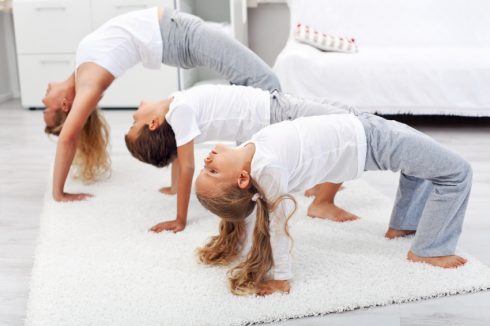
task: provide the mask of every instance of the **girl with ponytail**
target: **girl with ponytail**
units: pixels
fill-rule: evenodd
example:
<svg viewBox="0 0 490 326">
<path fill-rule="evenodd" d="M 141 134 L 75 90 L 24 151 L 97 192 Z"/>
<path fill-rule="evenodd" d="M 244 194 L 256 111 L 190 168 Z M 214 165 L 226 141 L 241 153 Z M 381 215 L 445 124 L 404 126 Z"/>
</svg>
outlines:
<svg viewBox="0 0 490 326">
<path fill-rule="evenodd" d="M 218 144 L 204 160 L 204 167 L 195 181 L 196 196 L 203 206 L 221 218 L 219 233 L 197 252 L 202 263 L 214 265 L 226 265 L 238 261 L 228 274 L 231 291 L 236 295 L 253 294 L 266 295 L 276 291 L 289 292 L 289 281 L 292 277 L 289 234 L 287 224 L 297 204 L 289 193 L 303 191 L 316 185 L 316 196 L 306 213 L 312 217 L 322 217 L 331 191 L 330 183 L 340 183 L 357 178 L 366 170 L 402 170 L 399 188 L 386 237 L 390 239 L 416 233 L 407 257 L 409 261 L 422 262 L 445 268 L 453 268 L 466 264 L 466 259 L 454 254 L 461 229 L 471 187 L 471 167 L 463 158 L 441 146 L 425 135 L 405 125 L 366 113 L 358 114 L 338 114 L 299 118 L 293 121 L 285 121 L 263 128 L 249 141 L 234 149 Z M 351 219 L 336 219 L 343 222 Z"/>
<path fill-rule="evenodd" d="M 245 259 L 229 270 L 229 283 L 232 293 L 239 295 L 255 294 L 266 295 L 277 291 L 289 293 L 289 280 L 291 276 L 289 252 L 290 248 L 290 239 L 287 226 L 288 219 L 293 215 L 296 205 L 294 198 L 290 195 L 281 193 L 281 189 L 275 187 L 274 179 L 262 174 L 259 182 L 251 177 L 251 164 L 256 148 L 252 142 L 234 150 L 218 144 L 205 159 L 205 167 L 196 180 L 196 196 L 203 206 L 221 218 L 218 235 L 211 238 L 207 244 L 198 250 L 198 257 L 202 263 L 212 265 L 229 265 L 241 257 L 243 252 L 247 253 Z M 255 211 L 255 220 L 248 218 Z M 237 180 L 233 180 L 233 175 L 238 176 Z"/>
</svg>

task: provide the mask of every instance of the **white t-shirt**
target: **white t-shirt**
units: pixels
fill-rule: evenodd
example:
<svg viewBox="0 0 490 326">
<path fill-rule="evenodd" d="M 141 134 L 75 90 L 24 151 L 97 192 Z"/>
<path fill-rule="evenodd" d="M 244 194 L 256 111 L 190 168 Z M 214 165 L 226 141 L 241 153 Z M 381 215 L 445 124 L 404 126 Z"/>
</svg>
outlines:
<svg viewBox="0 0 490 326">
<path fill-rule="evenodd" d="M 76 69 L 82 64 L 88 62 L 96 63 L 107 70 L 116 78 L 120 76 L 126 71 L 141 61 L 144 67 L 152 69 L 160 69 L 162 58 L 162 40 L 159 23 L 158 7 L 148 9 L 133 11 L 116 17 L 109 20 L 92 33 L 86 36 L 79 44 L 76 57 Z"/>
<path fill-rule="evenodd" d="M 177 146 L 183 145 L 192 140 L 196 143 L 213 140 L 242 141 L 248 140 L 255 133 L 264 127 L 270 125 L 270 92 L 250 87 L 234 85 L 201 85 L 184 91 L 175 93 L 165 118 L 174 131 Z"/>
<path fill-rule="evenodd" d="M 268 200 L 272 202 L 282 194 L 303 191 L 321 183 L 328 182 L 338 183 L 358 178 L 364 170 L 366 151 L 366 140 L 364 128 L 358 118 L 351 114 L 338 114 L 334 115 L 307 117 L 275 124 L 263 129 L 254 135 L 251 140 L 243 144 L 255 143 L 255 152 L 251 165 L 251 176 L 259 184 Z M 290 239 L 285 233 L 284 229 L 286 218 L 292 211 L 292 203 L 288 200 L 283 200 L 276 210 L 271 213 L 270 224 L 271 243 L 274 261 L 273 274 L 274 279 L 284 280 L 292 278 L 290 251 Z M 247 220 L 247 239 L 244 249 L 245 254 L 250 249 L 255 217 L 253 213 Z"/>
</svg>

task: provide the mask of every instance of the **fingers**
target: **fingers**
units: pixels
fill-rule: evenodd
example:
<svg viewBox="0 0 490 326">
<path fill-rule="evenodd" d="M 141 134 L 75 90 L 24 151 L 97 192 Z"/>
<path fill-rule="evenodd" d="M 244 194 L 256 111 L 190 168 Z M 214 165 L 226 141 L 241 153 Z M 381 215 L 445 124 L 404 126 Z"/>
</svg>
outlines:
<svg viewBox="0 0 490 326">
<path fill-rule="evenodd" d="M 176 191 L 170 187 L 163 187 L 159 189 L 159 192 L 166 195 L 175 195 L 176 193 Z"/>
<path fill-rule="evenodd" d="M 69 194 L 67 193 L 63 195 L 63 196 L 59 201 L 67 202 L 74 201 L 80 201 L 89 199 L 93 197 L 95 197 L 91 194 L 84 193 L 74 194 Z"/>
<path fill-rule="evenodd" d="M 167 225 L 166 223 L 161 223 L 157 224 L 150 229 L 150 231 L 157 233 L 159 233 L 163 231 L 171 231 L 172 229 L 172 227 Z"/>
<path fill-rule="evenodd" d="M 257 291 L 257 295 L 262 296 L 270 295 L 274 292 L 271 287 L 265 286 L 261 288 Z"/>
<path fill-rule="evenodd" d="M 157 224 L 151 228 L 150 229 L 149 231 L 157 233 L 159 233 L 163 231 L 170 231 L 174 233 L 177 233 L 182 231 L 185 227 L 173 221 L 169 221 L 171 222 L 164 222 Z"/>
<path fill-rule="evenodd" d="M 86 194 L 85 193 L 77 195 L 79 196 L 79 199 L 77 200 L 86 200 L 91 198 L 94 197 L 92 194 Z"/>
</svg>

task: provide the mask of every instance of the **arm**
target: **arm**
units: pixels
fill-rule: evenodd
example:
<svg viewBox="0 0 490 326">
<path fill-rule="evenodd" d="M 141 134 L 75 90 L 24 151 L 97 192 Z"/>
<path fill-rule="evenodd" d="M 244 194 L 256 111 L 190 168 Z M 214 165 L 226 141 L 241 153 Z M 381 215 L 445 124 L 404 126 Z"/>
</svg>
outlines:
<svg viewBox="0 0 490 326">
<path fill-rule="evenodd" d="M 289 293 L 290 289 L 290 285 L 289 281 L 292 277 L 290 247 L 290 239 L 285 230 L 285 225 L 287 218 L 292 211 L 292 207 L 288 204 L 289 200 L 285 199 L 280 202 L 280 203 L 276 210 L 270 213 L 270 230 L 272 254 L 274 263 L 271 275 L 272 278 L 262 282 L 257 286 L 257 295 L 264 296 L 273 294 L 275 292 Z"/>
<path fill-rule="evenodd" d="M 192 180 L 194 172 L 194 149 L 193 140 L 181 146 L 177 147 L 177 153 L 179 160 L 179 172 L 177 192 L 177 216 L 175 220 L 168 221 L 160 223 L 152 227 L 150 231 L 159 232 L 166 230 L 175 232 L 174 233 L 182 231 L 185 227 L 187 222 L 187 215 L 188 207 L 192 185 Z"/>
<path fill-rule="evenodd" d="M 285 228 L 288 218 L 294 209 L 291 200 L 287 199 L 282 199 L 270 214 L 270 221 L 269 228 L 272 253 L 274 264 L 271 273 L 272 279 L 263 282 L 259 285 L 257 294 L 262 295 L 268 295 L 274 292 L 280 292 L 289 293 L 290 288 L 289 281 L 292 277 L 291 256 L 290 252 L 291 244 L 291 239 L 287 233 Z M 274 167 L 266 170 L 260 177 L 259 183 L 268 201 L 272 204 L 282 195 L 287 193 L 287 175 L 282 169 Z"/>
<path fill-rule="evenodd" d="M 54 167 L 52 196 L 57 201 L 62 201 L 81 200 L 91 196 L 87 194 L 70 194 L 64 192 L 64 186 L 77 149 L 78 139 L 86 121 L 98 103 L 105 89 L 109 86 L 113 79 L 112 75 L 104 69 L 92 63 L 88 63 L 80 66 L 76 79 L 76 95 L 71 110 L 66 119 L 59 137 L 56 153 Z"/>
</svg>

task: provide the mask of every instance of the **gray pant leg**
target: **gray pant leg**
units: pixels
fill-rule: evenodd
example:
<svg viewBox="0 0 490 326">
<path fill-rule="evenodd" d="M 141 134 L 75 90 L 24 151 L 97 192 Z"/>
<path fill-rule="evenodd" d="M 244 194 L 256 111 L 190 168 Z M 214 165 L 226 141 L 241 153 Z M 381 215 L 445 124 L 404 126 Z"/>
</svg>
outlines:
<svg viewBox="0 0 490 326">
<path fill-rule="evenodd" d="M 318 103 L 343 110 L 349 113 L 356 114 L 356 115 L 360 113 L 355 107 L 338 101 L 333 100 L 323 97 L 312 97 L 307 99 L 310 101 L 316 102 Z"/>
<path fill-rule="evenodd" d="M 416 255 L 427 257 L 453 255 L 462 229 L 462 225 L 471 187 L 472 172 L 469 163 L 455 153 L 443 147 L 429 137 L 403 124 L 394 121 L 390 121 L 368 114 L 360 114 L 359 118 L 363 124 L 366 131 L 367 145 L 366 170 L 384 170 L 401 171 L 404 176 L 399 186 L 399 190 L 392 214 L 392 223 L 409 226 L 418 222 L 416 229 L 417 231 L 411 249 Z M 430 186 L 423 181 L 429 182 Z"/>
<path fill-rule="evenodd" d="M 227 35 L 217 28 L 212 27 L 206 24 L 202 24 L 195 34 L 193 41 L 190 45 L 193 61 L 196 65 L 209 67 L 220 74 L 233 84 L 250 86 L 272 91 L 281 89 L 280 82 L 269 66 L 252 51 L 236 40 Z"/>
<path fill-rule="evenodd" d="M 399 184 L 396 197 L 395 202 L 390 221 L 390 227 L 397 230 L 416 230 L 421 216 L 427 200 L 432 190 L 433 190 L 432 183 L 426 180 L 406 175 L 402 172 L 400 173 Z"/>
<path fill-rule="evenodd" d="M 287 120 L 293 120 L 302 117 L 323 115 L 336 114 L 343 114 L 350 113 L 346 107 L 332 105 L 330 101 L 326 100 L 314 100 L 298 98 L 291 95 L 278 92 L 273 92 L 271 96 L 271 124 Z"/>
<path fill-rule="evenodd" d="M 187 69 L 201 66 L 207 67 L 221 75 L 232 84 L 251 86 L 267 90 L 280 90 L 280 83 L 270 67 L 249 49 L 217 28 L 207 24 L 199 17 L 165 8 L 165 13 L 160 22 L 163 45 L 163 63 Z"/>
</svg>

